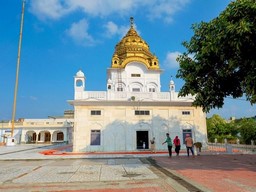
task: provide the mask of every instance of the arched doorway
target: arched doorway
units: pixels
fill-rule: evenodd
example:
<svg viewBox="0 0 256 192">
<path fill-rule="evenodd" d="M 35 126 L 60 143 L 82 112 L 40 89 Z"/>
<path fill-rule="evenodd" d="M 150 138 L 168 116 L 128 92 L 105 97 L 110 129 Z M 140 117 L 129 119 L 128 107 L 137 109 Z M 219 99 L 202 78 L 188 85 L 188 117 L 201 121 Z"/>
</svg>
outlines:
<svg viewBox="0 0 256 192">
<path fill-rule="evenodd" d="M 38 142 L 50 143 L 51 141 L 51 133 L 48 131 L 43 131 L 39 133 L 38 138 Z"/>
<path fill-rule="evenodd" d="M 64 133 L 61 131 L 57 131 L 53 132 L 52 138 L 52 142 L 63 142 L 64 140 Z"/>
<path fill-rule="evenodd" d="M 32 131 L 28 131 L 26 134 L 26 143 L 36 143 L 36 135 L 37 137 L 36 132 Z"/>
</svg>

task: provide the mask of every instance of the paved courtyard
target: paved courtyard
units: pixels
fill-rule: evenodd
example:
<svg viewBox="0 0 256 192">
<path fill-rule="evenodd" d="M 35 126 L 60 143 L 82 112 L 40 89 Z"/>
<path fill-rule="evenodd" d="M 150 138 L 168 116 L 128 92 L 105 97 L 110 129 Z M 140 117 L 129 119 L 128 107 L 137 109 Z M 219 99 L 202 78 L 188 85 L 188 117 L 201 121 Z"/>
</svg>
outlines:
<svg viewBox="0 0 256 192">
<path fill-rule="evenodd" d="M 57 155 L 43 155 L 42 151 L 53 149 L 55 146 L 28 146 L 0 147 L 0 191 L 15 192 L 55 191 L 92 192 L 118 192 L 116 191 L 124 192 L 128 191 L 141 192 L 145 191 L 152 192 L 176 191 L 181 192 L 191 191 L 228 192 L 252 192 L 256 191 L 256 154 L 232 154 L 204 153 L 194 158 L 190 157 L 186 157 L 184 152 L 178 157 L 169 158 L 167 153 L 160 153 L 152 154 L 148 153 L 124 154 L 91 154 Z"/>
<path fill-rule="evenodd" d="M 177 183 L 168 181 L 163 174 L 148 164 L 143 163 L 139 158 L 125 158 L 123 159 L 75 159 L 35 160 L 21 161 L 17 160 L 7 161 L 1 161 L 0 168 L 0 191 L 11 191 L 13 192 L 26 191 L 98 191 L 107 189 L 110 191 L 116 190 L 120 191 L 129 189 L 131 191 L 176 191 L 179 189 L 186 191 Z"/>
<path fill-rule="evenodd" d="M 193 185 L 201 188 L 204 187 L 203 191 L 226 192 L 256 192 L 256 155 L 244 154 L 235 154 L 231 155 L 223 154 L 221 155 L 202 155 L 195 158 L 189 158 L 185 157 L 169 160 L 164 157 L 153 157 L 154 161 L 162 168 L 167 170 L 174 175 L 179 177 L 187 181 Z"/>
</svg>

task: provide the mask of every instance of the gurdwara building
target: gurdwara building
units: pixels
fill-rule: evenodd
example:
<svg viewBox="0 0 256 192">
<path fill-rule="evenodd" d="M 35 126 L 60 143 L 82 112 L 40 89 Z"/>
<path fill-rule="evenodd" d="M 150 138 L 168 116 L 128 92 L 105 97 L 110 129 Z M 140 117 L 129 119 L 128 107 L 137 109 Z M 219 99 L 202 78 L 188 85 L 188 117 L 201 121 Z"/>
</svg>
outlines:
<svg viewBox="0 0 256 192">
<path fill-rule="evenodd" d="M 73 152 L 110 152 L 127 151 L 146 150 L 150 148 L 150 139 L 155 137 L 156 143 L 156 150 L 166 150 L 166 146 L 161 144 L 165 139 L 167 133 L 169 133 L 172 139 L 177 135 L 181 139 L 181 143 L 184 144 L 184 139 L 186 134 L 190 134 L 195 142 L 202 142 L 204 146 L 207 140 L 206 121 L 206 115 L 201 108 L 192 106 L 194 100 L 194 96 L 179 97 L 175 89 L 175 82 L 170 78 L 169 88 L 169 92 L 161 92 L 161 87 L 160 76 L 163 70 L 160 67 L 158 59 L 156 55 L 152 54 L 146 41 L 142 39 L 135 29 L 132 18 L 130 28 L 127 33 L 115 47 L 110 66 L 107 70 L 106 91 L 92 91 L 86 90 L 86 76 L 80 69 L 74 77 L 74 99 L 68 101 L 74 108 L 73 150 Z M 181 147 L 186 148 L 183 144 Z"/>
</svg>

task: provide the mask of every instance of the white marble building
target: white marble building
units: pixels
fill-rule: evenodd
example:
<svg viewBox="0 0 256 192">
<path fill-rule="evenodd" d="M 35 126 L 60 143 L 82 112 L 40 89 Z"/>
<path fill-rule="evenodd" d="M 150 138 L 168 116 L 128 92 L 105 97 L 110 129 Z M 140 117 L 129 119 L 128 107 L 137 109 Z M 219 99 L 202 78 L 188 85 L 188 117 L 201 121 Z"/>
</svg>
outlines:
<svg viewBox="0 0 256 192">
<path fill-rule="evenodd" d="M 16 144 L 46 144 L 67 143 L 72 143 L 73 135 L 72 137 L 73 131 L 73 117 L 64 117 L 60 118 L 56 118 L 40 119 L 20 119 L 14 122 L 14 126 L 13 135 Z M 7 138 L 11 136 L 12 128 L 12 121 L 1 121 L 0 134 L 0 143 L 7 143 Z"/>
<path fill-rule="evenodd" d="M 175 91 L 175 84 L 170 78 L 169 92 L 161 92 L 161 87 L 160 76 L 162 72 L 159 66 L 158 58 L 150 52 L 148 44 L 138 35 L 131 19 L 131 26 L 128 32 L 116 46 L 109 69 L 107 69 L 107 74 L 108 78 L 106 86 L 106 91 L 86 91 L 86 78 L 83 72 L 79 69 L 74 78 L 74 100 L 67 101 L 74 106 L 74 121 L 73 152 L 88 151 L 133 151 L 150 148 L 149 140 L 154 136 L 156 139 L 156 150 L 166 150 L 166 146 L 161 144 L 165 139 L 165 134 L 168 132 L 173 139 L 177 134 L 183 142 L 186 133 L 191 134 L 195 141 L 205 144 L 207 140 L 206 121 L 206 116 L 200 107 L 194 107 L 191 105 L 194 99 L 192 96 L 182 97 L 178 97 L 178 92 Z M 88 68 L 86 72 L 90 72 Z M 182 148 L 186 147 L 182 144 Z"/>
</svg>

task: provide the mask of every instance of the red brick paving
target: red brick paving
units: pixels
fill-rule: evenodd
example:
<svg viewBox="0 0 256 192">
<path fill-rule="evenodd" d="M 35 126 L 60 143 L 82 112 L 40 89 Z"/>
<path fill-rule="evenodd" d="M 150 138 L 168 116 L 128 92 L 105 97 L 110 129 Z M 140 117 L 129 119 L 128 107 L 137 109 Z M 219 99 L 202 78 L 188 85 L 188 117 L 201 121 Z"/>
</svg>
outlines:
<svg viewBox="0 0 256 192">
<path fill-rule="evenodd" d="M 170 159 L 166 157 L 152 157 L 158 164 L 166 169 L 175 171 L 179 175 L 186 179 L 209 189 L 212 191 L 221 192 L 247 192 L 256 191 L 256 155 L 240 155 L 237 154 L 233 155 L 213 155 L 197 156 L 196 158 L 186 157 L 185 156 L 177 158 L 177 157 Z"/>
</svg>

